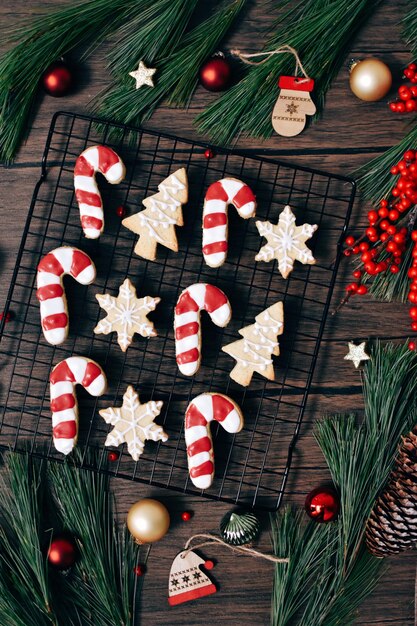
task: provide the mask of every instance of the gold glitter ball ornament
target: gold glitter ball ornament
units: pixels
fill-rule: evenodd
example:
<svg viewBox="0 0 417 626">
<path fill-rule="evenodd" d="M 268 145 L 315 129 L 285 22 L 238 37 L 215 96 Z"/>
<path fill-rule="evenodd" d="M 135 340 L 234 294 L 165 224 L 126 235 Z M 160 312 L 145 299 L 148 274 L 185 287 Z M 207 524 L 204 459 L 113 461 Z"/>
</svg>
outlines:
<svg viewBox="0 0 417 626">
<path fill-rule="evenodd" d="M 352 92 L 360 99 L 364 101 L 374 102 L 382 99 L 390 90 L 392 83 L 392 75 L 388 66 L 377 58 L 371 57 L 357 62 L 353 62 L 350 69 L 350 76 L 349 81 Z"/>
<path fill-rule="evenodd" d="M 170 524 L 170 516 L 166 507 L 159 500 L 145 498 L 132 505 L 127 516 L 127 526 L 130 532 L 138 544 L 144 544 L 156 542 L 163 538 L 168 531 Z"/>
</svg>

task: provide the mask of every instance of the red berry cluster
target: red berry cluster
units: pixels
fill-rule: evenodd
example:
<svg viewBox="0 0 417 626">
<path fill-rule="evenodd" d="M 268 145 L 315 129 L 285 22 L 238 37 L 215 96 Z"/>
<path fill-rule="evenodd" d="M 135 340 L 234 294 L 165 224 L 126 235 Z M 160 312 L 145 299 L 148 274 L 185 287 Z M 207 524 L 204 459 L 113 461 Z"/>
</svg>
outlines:
<svg viewBox="0 0 417 626">
<path fill-rule="evenodd" d="M 413 230 L 411 233 L 411 238 L 414 243 L 412 254 L 412 263 L 407 274 L 411 281 L 409 290 L 408 299 L 413 305 L 417 305 L 417 230 Z M 409 314 L 412 320 L 411 327 L 413 331 L 417 331 L 417 306 L 412 306 L 410 309 Z M 412 350 L 416 350 L 417 344 L 413 341 L 409 341 L 409 348 Z"/>
<path fill-rule="evenodd" d="M 411 62 L 404 71 L 404 75 L 413 84 L 409 86 L 405 85 L 401 85 L 398 90 L 399 99 L 389 103 L 390 110 L 397 113 L 405 113 L 417 111 L 417 64 Z"/>
<path fill-rule="evenodd" d="M 390 172 L 398 178 L 390 194 L 390 198 L 381 200 L 378 210 L 370 210 L 367 214 L 369 225 L 363 236 L 356 240 L 353 236 L 348 236 L 345 241 L 347 247 L 344 252 L 345 256 L 349 256 L 357 254 L 361 255 L 362 268 L 352 272 L 356 281 L 349 284 L 346 289 L 348 296 L 356 294 L 361 295 L 367 293 L 367 287 L 361 282 L 364 274 L 372 276 L 388 271 L 394 274 L 398 273 L 406 247 L 408 235 L 408 229 L 397 224 L 402 215 L 417 203 L 417 152 L 413 150 L 407 150 L 400 161 L 391 168 Z M 417 289 L 415 289 L 416 301 L 417 305 Z"/>
</svg>

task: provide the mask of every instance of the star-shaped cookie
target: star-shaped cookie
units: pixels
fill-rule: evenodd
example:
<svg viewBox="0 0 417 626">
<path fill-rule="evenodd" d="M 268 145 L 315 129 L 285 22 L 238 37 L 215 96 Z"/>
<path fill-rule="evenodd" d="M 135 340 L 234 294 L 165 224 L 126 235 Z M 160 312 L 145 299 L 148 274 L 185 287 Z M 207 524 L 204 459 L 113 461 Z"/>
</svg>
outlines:
<svg viewBox="0 0 417 626">
<path fill-rule="evenodd" d="M 259 234 L 267 239 L 267 243 L 263 246 L 255 257 L 255 261 L 263 261 L 267 262 L 277 258 L 278 266 L 280 272 L 285 280 L 293 269 L 294 261 L 296 260 L 304 264 L 315 264 L 315 260 L 310 249 L 304 243 L 313 236 L 319 225 L 304 224 L 300 226 L 295 225 L 296 219 L 288 204 L 280 214 L 278 224 L 275 225 L 268 221 L 257 221 L 256 224 Z"/>
<path fill-rule="evenodd" d="M 156 70 L 155 68 L 147 68 L 143 62 L 144 61 L 140 61 L 139 65 L 137 70 L 129 73 L 129 75 L 136 80 L 136 89 L 138 89 L 144 85 L 147 85 L 151 87 L 154 87 L 152 76 L 155 74 Z"/>
<path fill-rule="evenodd" d="M 124 442 L 127 443 L 128 450 L 134 461 L 138 461 L 144 449 L 145 441 L 148 440 L 164 442 L 168 440 L 168 436 L 160 426 L 154 423 L 154 419 L 159 415 L 163 405 L 163 401 L 150 401 L 144 404 L 140 404 L 139 396 L 131 385 L 128 387 L 123 397 L 123 403 L 120 408 L 110 407 L 100 410 L 99 413 L 107 423 L 115 426 L 109 433 L 105 442 L 105 446 L 118 446 Z"/>
<path fill-rule="evenodd" d="M 348 346 L 349 350 L 348 354 L 344 356 L 344 359 L 352 361 L 354 364 L 355 368 L 358 368 L 361 362 L 365 360 L 370 360 L 370 356 L 365 352 L 366 346 L 366 342 L 363 342 L 357 345 L 351 342 L 348 342 Z"/>
<path fill-rule="evenodd" d="M 96 297 L 100 306 L 107 312 L 107 316 L 100 321 L 94 329 L 94 334 L 108 334 L 112 332 L 117 332 L 119 345 L 124 353 L 132 341 L 135 333 L 139 334 L 143 337 L 151 337 L 157 335 L 153 323 L 147 319 L 147 314 L 155 309 L 161 298 L 154 298 L 147 296 L 138 299 L 136 296 L 136 290 L 129 279 L 125 279 L 119 289 L 119 293 L 117 297 L 110 296 L 109 294 L 97 294 Z"/>
</svg>

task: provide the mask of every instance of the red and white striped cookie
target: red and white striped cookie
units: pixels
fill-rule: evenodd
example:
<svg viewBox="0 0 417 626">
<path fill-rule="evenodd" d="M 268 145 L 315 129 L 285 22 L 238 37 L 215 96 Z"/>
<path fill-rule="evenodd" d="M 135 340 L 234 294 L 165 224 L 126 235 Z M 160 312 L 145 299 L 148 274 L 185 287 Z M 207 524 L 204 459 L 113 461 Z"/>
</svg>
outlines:
<svg viewBox="0 0 417 626">
<path fill-rule="evenodd" d="M 203 215 L 203 253 L 205 261 L 210 267 L 218 267 L 226 261 L 228 246 L 228 218 L 227 213 L 228 205 L 232 204 L 242 218 L 247 219 L 254 216 L 256 212 L 256 199 L 251 189 L 240 180 L 232 178 L 225 178 L 212 184 L 208 189 L 205 197 Z"/>
<path fill-rule="evenodd" d="M 210 284 L 200 283 L 195 283 L 183 291 L 179 297 L 175 308 L 174 325 L 175 336 L 176 358 L 179 369 L 184 375 L 191 376 L 197 372 L 200 366 L 201 358 L 201 343 L 200 310 L 206 310 L 214 324 L 220 327 L 225 327 L 231 319 L 232 312 L 229 300 L 222 290 Z"/>
<path fill-rule="evenodd" d="M 98 238 L 104 229 L 104 219 L 102 199 L 95 177 L 97 172 L 103 174 L 107 181 L 112 184 L 118 184 L 124 179 L 126 171 L 123 161 L 110 147 L 98 145 L 87 148 L 77 159 L 74 172 L 74 184 L 76 197 L 79 205 L 82 228 L 86 237 L 93 239 Z"/>
<path fill-rule="evenodd" d="M 105 393 L 107 386 L 107 381 L 103 370 L 96 362 L 88 358 L 78 356 L 74 356 L 66 359 L 57 364 L 53 369 L 50 376 L 50 391 L 53 433 L 53 442 L 56 449 L 65 455 L 69 454 L 77 443 L 78 433 L 78 408 L 75 385 L 80 384 L 93 396 L 99 396 Z"/>
<path fill-rule="evenodd" d="M 42 258 L 37 269 L 37 297 L 40 303 L 41 322 L 45 338 L 50 344 L 57 345 L 63 343 L 68 335 L 69 325 L 67 303 L 63 282 L 63 277 L 68 273 L 78 282 L 85 285 L 91 284 L 96 278 L 96 269 L 94 263 L 88 255 L 78 248 L 64 246 L 51 251 Z"/>
<path fill-rule="evenodd" d="M 238 433 L 243 428 L 244 420 L 243 415 L 238 405 L 227 396 L 216 393 L 203 393 L 192 400 L 186 409 L 184 435 L 187 448 L 188 465 L 191 480 L 198 489 L 207 489 L 212 484 L 214 476 L 214 456 L 213 445 L 209 423 L 214 420 L 218 421 L 225 430 L 230 433 Z"/>
</svg>

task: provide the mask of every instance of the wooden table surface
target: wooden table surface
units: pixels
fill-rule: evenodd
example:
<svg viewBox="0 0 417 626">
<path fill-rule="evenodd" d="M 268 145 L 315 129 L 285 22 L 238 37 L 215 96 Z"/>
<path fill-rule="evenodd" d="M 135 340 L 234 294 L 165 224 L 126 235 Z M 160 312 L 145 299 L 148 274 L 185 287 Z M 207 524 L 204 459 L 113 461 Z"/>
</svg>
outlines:
<svg viewBox="0 0 417 626">
<path fill-rule="evenodd" d="M 123 517 L 131 504 L 142 497 L 152 495 L 161 498 L 170 509 L 173 521 L 171 531 L 163 541 L 151 546 L 140 604 L 140 623 L 146 626 L 203 625 L 214 622 L 220 625 L 261 626 L 269 623 L 272 570 L 270 564 L 216 549 L 207 550 L 207 556 L 217 559 L 215 574 L 220 590 L 216 595 L 171 609 L 166 601 L 168 573 L 173 558 L 191 534 L 217 530 L 220 517 L 230 509 L 228 505 L 154 489 L 120 479 L 113 479 L 119 515 Z M 350 362 L 343 361 L 348 339 L 405 338 L 408 327 L 408 307 L 375 302 L 367 296 L 355 299 L 336 316 L 329 319 L 286 494 L 285 501 L 300 504 L 309 490 L 328 477 L 325 464 L 312 436 L 313 421 L 325 412 L 362 411 L 362 399 L 359 375 Z M 336 173 L 347 174 L 401 139 L 406 129 L 404 118 L 391 114 L 385 102 L 365 103 L 357 100 L 349 90 L 347 68 L 343 67 L 328 95 L 322 119 L 297 137 L 286 139 L 275 136 L 264 143 L 247 139 L 239 141 L 238 146 L 250 149 L 256 154 L 272 156 Z M 52 114 L 59 109 L 84 113 L 89 102 L 109 81 L 105 68 L 106 46 L 102 46 L 86 63 L 77 93 L 62 100 L 45 97 L 41 100 L 32 121 L 29 135 L 14 164 L 1 172 L 0 217 L 1 221 L 0 252 L 2 286 L 0 290 L 0 310 L 4 303 L 34 185 L 39 176 L 40 160 Z M 406 554 L 389 560 L 389 571 L 357 618 L 357 623 L 368 626 L 393 624 L 407 626 L 413 623 L 414 554 Z M 348 58 L 377 55 L 388 63 L 398 78 L 400 70 L 410 59 L 400 35 L 399 20 L 406 11 L 406 0 L 395 2 L 385 0 L 354 41 Z M 172 110 L 162 105 L 146 127 L 190 138 L 198 138 L 192 126 L 194 117 L 214 96 L 199 88 L 188 111 Z M 257 50 L 265 30 L 275 16 L 263 1 L 255 1 L 226 44 L 246 50 Z M 60 0 L 50 1 L 1 0 L 0 9 L 0 32 L 38 11 L 66 4 Z M 366 206 L 357 198 L 351 224 L 358 229 L 365 224 Z M 345 263 L 340 269 L 333 302 L 339 301 L 349 276 L 349 271 Z M 185 509 L 195 512 L 189 523 L 181 522 L 180 512 Z M 263 534 L 259 546 L 265 550 L 270 549 L 267 529 Z"/>
</svg>

